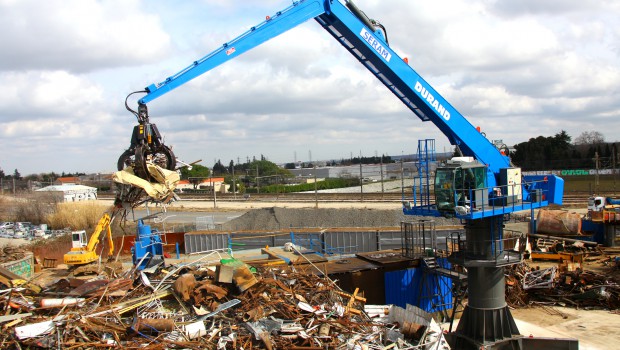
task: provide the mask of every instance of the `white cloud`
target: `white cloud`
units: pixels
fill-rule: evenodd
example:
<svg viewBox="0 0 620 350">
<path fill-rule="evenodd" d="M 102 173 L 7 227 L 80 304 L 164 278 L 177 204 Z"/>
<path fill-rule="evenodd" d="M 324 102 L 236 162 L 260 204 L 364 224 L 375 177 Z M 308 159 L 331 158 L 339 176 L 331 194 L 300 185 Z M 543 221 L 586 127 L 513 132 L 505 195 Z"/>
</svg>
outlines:
<svg viewBox="0 0 620 350">
<path fill-rule="evenodd" d="M 128 93 L 164 79 L 292 3 L 282 0 L 232 2 L 215 0 L 189 1 L 173 4 L 162 0 L 138 1 L 53 0 L 44 2 L 0 0 L 0 39 L 4 45 L 0 57 L 0 147 L 16 151 L 0 155 L 0 167 L 22 171 L 113 170 L 119 154 L 127 147 L 134 119 L 123 107 L 123 99 Z M 509 145 L 540 135 L 552 135 L 563 129 L 575 137 L 584 129 L 603 131 L 607 140 L 614 141 L 620 132 L 620 30 L 616 24 L 620 6 L 616 1 L 519 1 L 477 0 L 471 1 L 359 0 L 356 5 L 386 26 L 392 47 L 408 59 L 413 67 L 475 125 L 481 125 L 490 139 L 502 139 Z M 350 153 L 414 153 L 419 138 L 436 137 L 439 151 L 447 141 L 433 124 L 421 122 L 373 76 L 312 20 L 290 31 L 150 103 L 151 118 L 180 158 L 187 160 L 204 159 L 207 166 L 216 158 L 227 160 L 262 154 L 275 161 L 290 161 L 295 150 L 301 155 L 312 149 L 314 159 L 346 157 Z M 45 148 L 37 147 L 45 139 Z"/>
<path fill-rule="evenodd" d="M 0 40 L 3 44 L 3 48 L 0 52 L 0 69 L 8 70 L 31 69 L 61 69 L 80 72 L 97 70 L 108 67 L 127 66 L 156 61 L 166 54 L 170 43 L 169 37 L 160 27 L 160 23 L 156 15 L 145 13 L 141 7 L 141 0 L 109 0 L 105 1 L 87 0 L 50 0 L 44 1 L 24 0 L 0 2 Z"/>
<path fill-rule="evenodd" d="M 27 71 L 25 72 L 10 72 L 0 73 L 0 79 L 4 82 L 0 87 L 0 111 L 3 116 L 2 121 L 22 121 L 26 119 L 30 120 L 53 119 L 57 118 L 76 121 L 81 118 L 85 118 L 88 105 L 97 104 L 102 104 L 102 87 L 95 84 L 81 77 L 73 75 L 63 71 Z"/>
</svg>

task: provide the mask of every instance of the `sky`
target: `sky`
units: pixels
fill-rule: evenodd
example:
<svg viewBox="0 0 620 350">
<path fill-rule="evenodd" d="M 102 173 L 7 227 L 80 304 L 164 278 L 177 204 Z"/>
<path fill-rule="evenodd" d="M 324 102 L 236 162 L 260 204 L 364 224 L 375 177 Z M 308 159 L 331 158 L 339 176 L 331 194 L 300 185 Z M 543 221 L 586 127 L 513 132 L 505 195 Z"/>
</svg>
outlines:
<svg viewBox="0 0 620 350">
<path fill-rule="evenodd" d="M 16 168 L 22 175 L 49 172 L 109 173 L 116 170 L 118 156 L 128 147 L 135 117 L 124 108 L 127 94 L 161 81 L 290 5 L 291 0 L 0 0 L 0 169 L 11 175 Z M 492 140 L 499 139 L 511 146 L 537 136 L 552 136 L 564 129 L 574 139 L 584 131 L 600 131 L 608 142 L 620 140 L 620 2 L 613 0 L 356 0 L 356 5 L 387 28 L 391 47 L 456 108 Z M 347 158 L 352 156 L 415 154 L 418 139 L 435 138 L 438 152 L 450 150 L 448 141 L 432 123 L 420 121 L 313 19 L 149 103 L 150 116 L 179 159 L 211 167 L 218 158 L 225 164 L 264 156 L 276 163 Z M 130 97 L 129 104 L 135 109 L 138 100 Z"/>
</svg>

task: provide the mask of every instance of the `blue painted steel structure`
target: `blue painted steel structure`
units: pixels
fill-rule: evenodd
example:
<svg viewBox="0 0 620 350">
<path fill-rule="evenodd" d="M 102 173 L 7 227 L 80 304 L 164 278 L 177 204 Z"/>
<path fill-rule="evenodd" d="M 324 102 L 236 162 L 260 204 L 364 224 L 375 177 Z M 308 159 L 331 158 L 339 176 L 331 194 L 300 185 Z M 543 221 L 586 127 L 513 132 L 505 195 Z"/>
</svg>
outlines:
<svg viewBox="0 0 620 350">
<path fill-rule="evenodd" d="M 266 20 L 175 74 L 160 82 L 146 87 L 146 95 L 139 102 L 138 116 L 148 121 L 147 103 L 257 46 L 313 18 L 416 115 L 424 122 L 430 121 L 442 131 L 452 145 L 457 146 L 464 158 L 443 167 L 443 187 L 438 188 L 437 176 L 435 182 L 435 204 L 403 201 L 404 214 L 433 216 L 454 215 L 466 221 L 467 245 L 456 261 L 464 263 L 468 270 L 468 285 L 469 301 L 457 330 L 457 348 L 477 348 L 507 341 L 512 342 L 519 333 L 503 297 L 504 289 L 503 267 L 493 254 L 503 238 L 503 216 L 513 212 L 544 207 L 551 203 L 562 204 L 563 180 L 555 176 L 522 177 L 519 169 L 512 165 L 509 158 L 501 152 L 413 69 L 389 47 L 385 30 L 380 24 L 371 20 L 349 0 L 300 0 Z M 438 191 L 444 196 L 440 204 Z M 143 157 L 137 152 L 136 161 Z"/>
</svg>

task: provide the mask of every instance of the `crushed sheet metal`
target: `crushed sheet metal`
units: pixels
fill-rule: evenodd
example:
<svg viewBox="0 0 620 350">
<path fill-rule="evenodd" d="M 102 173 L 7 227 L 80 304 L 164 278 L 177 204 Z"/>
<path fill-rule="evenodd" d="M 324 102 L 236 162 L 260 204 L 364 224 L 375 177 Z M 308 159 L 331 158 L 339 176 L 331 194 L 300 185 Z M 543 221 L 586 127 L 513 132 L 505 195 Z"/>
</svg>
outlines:
<svg viewBox="0 0 620 350">
<path fill-rule="evenodd" d="M 53 320 L 46 321 L 20 326 L 15 328 L 15 334 L 17 338 L 21 340 L 36 337 L 47 334 L 52 333 L 55 329 L 55 324 Z"/>
<path fill-rule="evenodd" d="M 119 184 L 132 186 L 140 188 L 144 190 L 148 196 L 158 201 L 164 201 L 172 196 L 177 185 L 180 180 L 179 174 L 175 171 L 168 170 L 153 164 L 147 164 L 148 172 L 159 182 L 150 182 L 135 175 L 132 168 L 128 167 L 120 171 L 115 172 L 112 177 L 113 181 Z"/>
</svg>

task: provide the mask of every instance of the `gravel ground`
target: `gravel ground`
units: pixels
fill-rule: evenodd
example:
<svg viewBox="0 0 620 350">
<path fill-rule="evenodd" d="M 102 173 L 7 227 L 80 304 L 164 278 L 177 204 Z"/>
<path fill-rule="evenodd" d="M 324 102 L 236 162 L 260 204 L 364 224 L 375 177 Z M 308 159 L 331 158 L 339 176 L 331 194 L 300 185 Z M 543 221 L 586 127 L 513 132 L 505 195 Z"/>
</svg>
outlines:
<svg viewBox="0 0 620 350">
<path fill-rule="evenodd" d="M 345 227 L 399 227 L 401 221 L 413 221 L 421 218 L 404 215 L 401 209 L 386 210 L 374 209 L 327 209 L 303 208 L 297 209 L 272 207 L 252 210 L 237 218 L 223 224 L 223 230 L 275 230 L 293 227 L 318 227 L 322 228 Z M 458 225 L 459 221 L 454 219 L 434 218 L 437 226 Z"/>
</svg>

